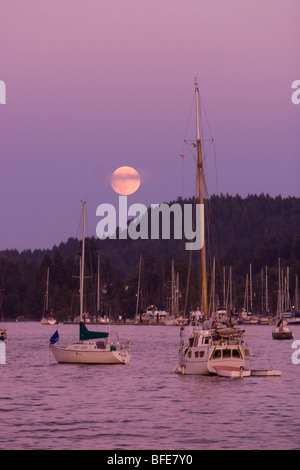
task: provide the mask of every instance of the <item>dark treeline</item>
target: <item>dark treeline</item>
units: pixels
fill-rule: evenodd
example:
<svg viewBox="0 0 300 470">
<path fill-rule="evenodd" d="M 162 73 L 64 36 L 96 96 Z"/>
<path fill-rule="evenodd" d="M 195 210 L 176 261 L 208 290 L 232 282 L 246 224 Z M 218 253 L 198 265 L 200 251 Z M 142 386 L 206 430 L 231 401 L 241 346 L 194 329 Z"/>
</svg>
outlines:
<svg viewBox="0 0 300 470">
<path fill-rule="evenodd" d="M 227 290 L 230 266 L 232 270 L 233 304 L 238 311 L 243 307 L 246 275 L 251 263 L 253 283 L 253 308 L 256 313 L 263 309 L 262 299 L 266 265 L 268 269 L 268 291 L 270 302 L 270 311 L 276 312 L 278 281 L 278 261 L 279 257 L 284 276 L 289 266 L 290 294 L 293 302 L 295 289 L 295 276 L 300 273 L 300 198 L 290 198 L 250 195 L 245 199 L 238 196 L 213 196 L 207 201 L 206 220 L 207 260 L 208 281 L 210 282 L 213 257 L 216 262 L 216 296 L 221 308 L 223 303 L 223 274 L 225 269 L 225 285 Z M 199 265 L 199 251 L 185 251 L 185 240 L 132 240 L 88 238 L 86 242 L 86 286 L 85 309 L 91 313 L 96 313 L 98 254 L 100 259 L 101 311 L 114 317 L 126 313 L 127 317 L 135 316 L 137 287 L 140 255 L 142 259 L 141 280 L 141 305 L 144 310 L 150 303 L 169 309 L 171 284 L 171 267 L 173 259 L 175 273 L 179 273 L 180 311 L 195 309 L 201 305 L 201 277 Z M 23 316 L 29 319 L 40 319 L 43 314 L 47 269 L 50 269 L 49 308 L 59 320 L 73 317 L 79 313 L 79 262 L 81 241 L 71 237 L 68 241 L 47 250 L 27 250 L 20 253 L 16 250 L 5 250 L 0 253 L 1 294 L 0 303 L 1 307 L 0 318 L 8 320 Z M 193 199 L 179 199 L 169 204 L 192 204 Z M 187 281 L 190 277 L 187 296 Z"/>
</svg>

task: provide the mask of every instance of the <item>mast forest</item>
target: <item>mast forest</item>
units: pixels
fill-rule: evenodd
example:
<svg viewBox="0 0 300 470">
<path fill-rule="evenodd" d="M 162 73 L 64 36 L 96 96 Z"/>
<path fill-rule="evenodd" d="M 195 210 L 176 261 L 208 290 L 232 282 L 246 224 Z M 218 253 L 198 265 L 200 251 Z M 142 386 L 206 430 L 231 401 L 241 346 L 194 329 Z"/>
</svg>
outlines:
<svg viewBox="0 0 300 470">
<path fill-rule="evenodd" d="M 234 309 L 241 311 L 244 302 L 245 280 L 251 263 L 253 280 L 253 310 L 260 314 L 262 293 L 262 273 L 267 266 L 270 309 L 276 313 L 278 281 L 278 257 L 284 271 L 289 267 L 290 291 L 291 301 L 295 299 L 296 275 L 300 276 L 300 198 L 291 197 L 285 199 L 280 196 L 273 198 L 264 194 L 245 197 L 227 195 L 211 196 L 208 201 L 206 213 L 208 287 L 212 276 L 213 259 L 215 262 L 215 291 L 220 306 L 222 305 L 224 280 L 228 283 L 230 267 L 232 275 Z M 86 241 L 86 311 L 96 312 L 98 261 L 100 255 L 101 303 L 101 312 L 117 317 L 121 315 L 132 319 L 135 315 L 140 256 L 142 258 L 141 275 L 141 298 L 142 310 L 153 304 L 168 309 L 171 294 L 172 262 L 179 279 L 179 310 L 194 310 L 201 305 L 201 273 L 198 268 L 199 251 L 186 251 L 184 240 L 172 239 L 147 240 L 113 239 L 100 240 L 90 236 Z M 59 321 L 75 316 L 79 309 L 79 271 L 81 242 L 74 237 L 47 250 L 26 250 L 19 253 L 16 249 L 0 251 L 0 314 L 2 320 L 14 320 L 19 317 L 38 320 L 42 318 L 48 267 L 49 271 L 49 309 Z M 178 204 L 193 203 L 192 199 L 178 198 Z M 212 232 L 210 220 L 214 221 Z"/>
</svg>

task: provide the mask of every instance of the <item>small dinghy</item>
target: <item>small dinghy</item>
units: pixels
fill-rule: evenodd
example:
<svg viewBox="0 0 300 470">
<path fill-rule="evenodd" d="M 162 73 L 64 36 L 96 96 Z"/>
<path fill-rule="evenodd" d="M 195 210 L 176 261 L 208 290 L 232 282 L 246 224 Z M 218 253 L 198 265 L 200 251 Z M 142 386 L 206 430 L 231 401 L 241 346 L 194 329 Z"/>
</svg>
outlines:
<svg viewBox="0 0 300 470">
<path fill-rule="evenodd" d="M 251 376 L 281 376 L 282 372 L 282 371 L 277 369 L 273 369 L 267 370 L 263 369 L 261 370 L 251 370 Z"/>
<path fill-rule="evenodd" d="M 272 335 L 273 339 L 278 340 L 288 340 L 293 339 L 293 334 L 291 330 L 287 327 L 282 327 L 284 328 L 278 327 L 272 333 Z"/>
</svg>

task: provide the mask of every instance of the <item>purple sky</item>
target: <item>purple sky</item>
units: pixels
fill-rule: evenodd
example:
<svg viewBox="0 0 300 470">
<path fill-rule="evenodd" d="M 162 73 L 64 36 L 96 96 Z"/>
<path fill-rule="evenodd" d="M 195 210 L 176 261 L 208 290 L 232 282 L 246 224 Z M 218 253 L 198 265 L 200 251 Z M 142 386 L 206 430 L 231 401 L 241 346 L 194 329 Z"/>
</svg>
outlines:
<svg viewBox="0 0 300 470">
<path fill-rule="evenodd" d="M 192 151 L 184 145 L 184 139 L 194 137 L 194 81 L 197 76 L 201 95 L 216 149 L 206 156 L 208 194 L 225 193 L 247 195 L 251 193 L 300 197 L 300 107 L 291 103 L 292 82 L 300 78 L 300 4 L 299 0 L 124 0 L 0 0 L 0 79 L 6 82 L 6 105 L 0 105 L 0 249 L 50 248 L 71 236 L 80 236 L 78 229 L 82 199 L 87 199 L 89 235 L 95 235 L 97 206 L 102 203 L 117 204 L 117 196 L 109 185 L 110 176 L 117 167 L 127 165 L 136 168 L 141 174 L 141 186 L 135 194 L 128 197 L 129 204 L 137 202 L 147 205 L 173 200 L 180 196 L 192 196 L 195 192 L 195 169 Z"/>
</svg>

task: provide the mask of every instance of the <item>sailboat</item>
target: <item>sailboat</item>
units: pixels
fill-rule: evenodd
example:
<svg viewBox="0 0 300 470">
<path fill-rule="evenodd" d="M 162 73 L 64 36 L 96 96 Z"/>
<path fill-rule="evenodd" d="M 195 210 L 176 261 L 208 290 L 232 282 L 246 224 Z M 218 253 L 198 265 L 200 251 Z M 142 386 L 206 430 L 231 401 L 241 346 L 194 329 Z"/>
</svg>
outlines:
<svg viewBox="0 0 300 470">
<path fill-rule="evenodd" d="M 98 364 L 126 364 L 130 361 L 129 341 L 122 343 L 119 340 L 116 344 L 112 344 L 109 339 L 109 333 L 105 332 L 89 331 L 83 321 L 83 305 L 84 283 L 84 267 L 85 245 L 86 206 L 86 202 L 83 202 L 83 227 L 82 250 L 80 281 L 80 312 L 79 335 L 79 341 L 71 344 L 66 347 L 58 347 L 59 337 L 57 330 L 50 339 L 49 347 L 58 363 Z"/>
<path fill-rule="evenodd" d="M 202 329 L 199 327 L 194 328 L 186 341 L 184 337 L 184 327 L 180 327 L 179 362 L 172 371 L 183 374 L 208 375 L 212 374 L 232 377 L 237 375 L 240 377 L 249 375 L 250 359 L 249 349 L 243 340 L 244 331 L 236 328 L 218 328 L 213 325 L 213 319 L 208 320 L 207 280 L 206 265 L 206 255 L 205 240 L 204 240 L 201 251 L 202 290 L 204 319 Z M 204 205 L 203 188 L 204 184 L 201 141 L 200 136 L 199 107 L 199 90 L 197 82 L 195 85 L 196 103 L 197 161 L 199 188 L 199 199 L 200 207 Z M 204 227 L 201 232 L 204 233 Z"/>
<path fill-rule="evenodd" d="M 295 280 L 295 294 L 294 299 L 295 297 L 294 313 L 292 317 L 288 319 L 288 324 L 295 325 L 300 325 L 300 313 L 299 309 L 298 292 L 298 276 L 296 273 Z"/>
<path fill-rule="evenodd" d="M 7 338 L 7 332 L 5 328 L 0 327 L 0 341 L 4 342 Z M 2 305 L 4 298 L 4 289 L 2 286 L 2 295 L 0 297 L 0 312 L 1 310 Z M 1 315 L 2 319 L 3 322 L 3 315 Z M 3 346 L 4 345 L 0 346 L 3 347 Z"/>
<path fill-rule="evenodd" d="M 41 324 L 48 325 L 52 325 L 56 324 L 56 320 L 51 314 L 49 317 L 48 313 L 49 299 L 49 268 L 47 268 L 47 272 L 46 289 L 45 295 L 44 312 L 43 316 L 41 320 Z"/>
<path fill-rule="evenodd" d="M 283 296 L 282 287 L 283 283 L 281 279 L 280 259 L 278 259 L 278 270 L 279 274 L 278 281 L 278 290 L 277 313 L 277 317 L 278 321 L 276 329 L 272 331 L 272 338 L 276 340 L 286 340 L 293 339 L 293 334 L 291 330 L 286 326 L 287 322 L 284 317 L 283 310 Z"/>
</svg>

